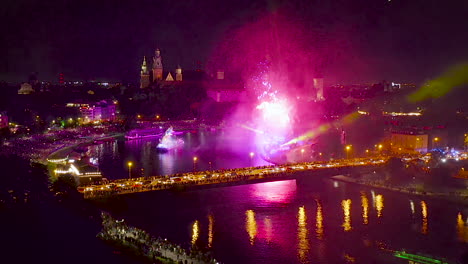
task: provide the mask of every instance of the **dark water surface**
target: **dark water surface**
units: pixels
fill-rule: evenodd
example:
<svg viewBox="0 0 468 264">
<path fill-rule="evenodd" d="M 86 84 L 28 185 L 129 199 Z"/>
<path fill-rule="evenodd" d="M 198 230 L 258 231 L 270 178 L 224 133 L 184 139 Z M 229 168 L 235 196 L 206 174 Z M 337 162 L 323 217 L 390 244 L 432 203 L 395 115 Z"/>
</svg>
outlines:
<svg viewBox="0 0 468 264">
<path fill-rule="evenodd" d="M 182 192 L 168 191 L 136 194 L 120 197 L 119 203 L 112 206 L 112 212 L 116 217 L 125 218 L 129 224 L 145 229 L 153 235 L 164 237 L 187 248 L 194 246 L 210 250 L 221 263 L 409 263 L 394 258 L 388 250 L 406 250 L 412 253 L 424 253 L 434 256 L 455 259 L 465 252 L 468 239 L 467 209 L 461 206 L 436 200 L 425 199 L 359 186 L 340 183 L 325 179 L 315 179 L 307 181 L 294 180 Z M 135 173 L 144 167 L 143 175 L 163 174 L 200 169 L 207 169 L 210 165 L 214 168 L 225 168 L 264 164 L 257 154 L 250 160 L 249 152 L 257 152 L 247 143 L 241 144 L 245 138 L 232 138 L 222 134 L 204 133 L 183 134 L 186 144 L 183 150 L 161 154 L 155 151 L 156 141 L 122 142 L 105 144 L 96 148 L 103 172 L 107 178 L 118 178 L 129 177 L 125 165 L 129 159 L 136 163 Z M 193 164 L 193 155 L 198 157 L 197 164 Z"/>
</svg>

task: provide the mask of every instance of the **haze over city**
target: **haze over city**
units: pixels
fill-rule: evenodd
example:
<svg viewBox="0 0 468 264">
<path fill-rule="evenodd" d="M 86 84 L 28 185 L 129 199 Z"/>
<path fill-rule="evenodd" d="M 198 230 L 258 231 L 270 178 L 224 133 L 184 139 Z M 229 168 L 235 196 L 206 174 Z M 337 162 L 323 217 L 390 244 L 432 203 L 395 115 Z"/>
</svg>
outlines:
<svg viewBox="0 0 468 264">
<path fill-rule="evenodd" d="M 468 1 L 407 0 L 219 1 L 161 1 L 141 0 L 130 1 L 6 0 L 0 11 L 0 142 L 0 216 L 3 228 L 0 263 L 182 263 L 186 264 L 251 263 L 468 264 L 468 70 L 467 27 Z"/>
</svg>

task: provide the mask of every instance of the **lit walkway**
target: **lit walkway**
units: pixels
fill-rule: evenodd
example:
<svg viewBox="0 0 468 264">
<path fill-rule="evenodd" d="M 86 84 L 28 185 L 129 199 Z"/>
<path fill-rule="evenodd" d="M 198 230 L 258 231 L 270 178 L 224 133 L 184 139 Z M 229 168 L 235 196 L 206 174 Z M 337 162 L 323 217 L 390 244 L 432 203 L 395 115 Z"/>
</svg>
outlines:
<svg viewBox="0 0 468 264">
<path fill-rule="evenodd" d="M 389 157 L 373 157 L 371 158 L 348 159 L 342 160 L 324 161 L 272 166 L 251 167 L 223 170 L 193 172 L 162 176 L 143 177 L 137 178 L 113 180 L 100 185 L 96 185 L 81 187 L 77 190 L 84 194 L 84 198 L 89 199 L 100 198 L 110 196 L 141 192 L 153 191 L 196 186 L 223 184 L 229 185 L 253 183 L 263 181 L 272 181 L 287 178 L 302 178 L 310 176 L 310 172 L 339 172 L 345 169 L 371 167 L 371 168 L 379 166 L 385 163 Z"/>
<path fill-rule="evenodd" d="M 158 258 L 169 259 L 175 263 L 200 264 L 217 264 L 218 262 L 208 255 L 198 251 L 192 250 L 189 252 L 177 245 L 169 242 L 165 239 L 151 237 L 150 235 L 143 230 L 134 227 L 128 226 L 123 221 L 118 221 L 114 219 L 107 213 L 102 213 L 102 220 L 103 230 L 98 235 L 101 239 L 116 242 L 122 246 L 136 249 L 141 254 L 147 257 L 153 261 Z"/>
</svg>

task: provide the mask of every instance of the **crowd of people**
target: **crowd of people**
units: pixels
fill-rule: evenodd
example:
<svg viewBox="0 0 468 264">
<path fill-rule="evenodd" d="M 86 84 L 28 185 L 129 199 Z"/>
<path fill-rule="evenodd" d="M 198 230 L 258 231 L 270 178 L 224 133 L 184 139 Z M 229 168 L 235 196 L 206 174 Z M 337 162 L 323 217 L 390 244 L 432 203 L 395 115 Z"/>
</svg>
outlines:
<svg viewBox="0 0 468 264">
<path fill-rule="evenodd" d="M 113 218 L 107 213 L 101 213 L 103 230 L 97 235 L 102 239 L 119 243 L 122 247 L 129 247 L 137 250 L 139 254 L 143 255 L 151 260 L 155 260 L 158 258 L 168 259 L 176 263 L 190 264 L 219 263 L 207 254 L 199 251 L 191 250 L 189 253 L 178 245 L 167 241 L 167 239 L 157 238 L 151 236 L 143 230 L 129 226 L 123 220 L 119 221 Z"/>
<path fill-rule="evenodd" d="M 39 162 L 43 162 L 48 156 L 55 151 L 67 146 L 78 144 L 82 142 L 89 141 L 90 139 L 107 135 L 113 132 L 118 132 L 118 128 L 111 126 L 101 127 L 80 127 L 72 129 L 58 130 L 51 130 L 45 133 L 29 135 L 13 138 L 4 142 L 0 150 L 3 153 L 16 155 L 21 157 L 27 159 Z"/>
<path fill-rule="evenodd" d="M 239 168 L 223 170 L 182 173 L 173 175 L 152 177 L 143 177 L 131 179 L 122 179 L 104 183 L 101 185 L 84 186 L 79 188 L 79 191 L 83 193 L 85 198 L 96 198 L 114 195 L 177 188 L 214 184 L 228 184 L 234 182 L 238 183 L 244 181 L 259 180 L 269 178 L 278 178 L 290 176 L 290 174 L 300 171 L 309 171 L 321 168 L 337 169 L 368 165 L 379 165 L 384 163 L 386 159 L 368 159 L 362 159 L 335 161 L 326 163 L 322 161 L 305 163 L 291 165 L 251 167 L 247 168 Z"/>
</svg>

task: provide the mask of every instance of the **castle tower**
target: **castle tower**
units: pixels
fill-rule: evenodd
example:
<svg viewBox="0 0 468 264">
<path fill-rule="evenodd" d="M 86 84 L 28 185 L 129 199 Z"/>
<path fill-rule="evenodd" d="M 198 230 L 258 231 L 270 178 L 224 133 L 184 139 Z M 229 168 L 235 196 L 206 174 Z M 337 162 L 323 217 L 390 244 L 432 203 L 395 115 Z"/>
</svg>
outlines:
<svg viewBox="0 0 468 264">
<path fill-rule="evenodd" d="M 147 67 L 146 57 L 145 56 L 141 67 L 140 82 L 140 88 L 147 88 L 150 84 L 150 76 Z"/>
<path fill-rule="evenodd" d="M 182 81 L 182 70 L 180 66 L 181 65 L 177 66 L 176 71 L 176 81 Z"/>
<path fill-rule="evenodd" d="M 153 58 L 153 82 L 158 81 L 163 79 L 163 68 L 161 55 L 159 49 L 156 49 L 155 51 L 155 55 Z"/>
</svg>

